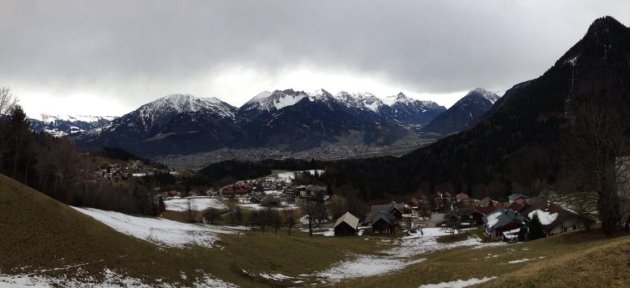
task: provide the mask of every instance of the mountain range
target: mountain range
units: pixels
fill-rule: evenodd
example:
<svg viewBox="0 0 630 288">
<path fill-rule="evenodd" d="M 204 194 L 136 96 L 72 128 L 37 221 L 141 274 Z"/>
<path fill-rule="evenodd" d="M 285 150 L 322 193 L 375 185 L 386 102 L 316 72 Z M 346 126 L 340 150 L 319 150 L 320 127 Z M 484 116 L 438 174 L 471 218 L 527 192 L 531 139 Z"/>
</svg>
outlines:
<svg viewBox="0 0 630 288">
<path fill-rule="evenodd" d="M 29 118 L 28 119 L 32 129 L 37 132 L 45 132 L 53 135 L 59 137 L 70 135 L 74 135 L 102 127 L 106 125 L 114 119 L 117 118 L 112 116 L 93 116 L 81 115 L 77 116 L 65 115 L 52 115 L 42 114 L 37 117 Z"/>
<path fill-rule="evenodd" d="M 215 98 L 199 98 L 191 95 L 179 94 L 170 95 L 146 104 L 127 114 L 92 129 L 81 129 L 80 133 L 69 133 L 79 145 L 88 148 L 107 147 L 120 147 L 145 157 L 179 154 L 184 155 L 211 151 L 222 148 L 251 149 L 271 147 L 292 151 L 301 151 L 317 147 L 325 143 L 337 143 L 349 139 L 367 145 L 386 146 L 397 142 L 429 123 L 439 115 L 445 112 L 446 108 L 433 102 L 413 99 L 402 93 L 381 99 L 370 93 L 355 93 L 341 92 L 334 95 L 322 89 L 309 93 L 288 89 L 260 93 L 238 108 Z M 479 109 L 487 109 L 487 105 Z"/>
</svg>

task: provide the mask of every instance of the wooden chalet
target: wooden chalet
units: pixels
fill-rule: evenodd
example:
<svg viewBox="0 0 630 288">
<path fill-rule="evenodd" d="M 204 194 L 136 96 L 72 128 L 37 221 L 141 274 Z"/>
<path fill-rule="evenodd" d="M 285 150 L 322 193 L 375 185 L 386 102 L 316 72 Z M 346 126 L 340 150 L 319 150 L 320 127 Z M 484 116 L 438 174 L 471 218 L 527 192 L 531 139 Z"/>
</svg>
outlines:
<svg viewBox="0 0 630 288">
<path fill-rule="evenodd" d="M 372 232 L 375 234 L 390 234 L 394 233 L 396 225 L 396 218 L 391 214 L 385 211 L 381 211 L 373 217 L 371 225 L 372 227 Z"/>
<path fill-rule="evenodd" d="M 359 219 L 353 215 L 349 212 L 347 212 L 337 219 L 334 226 L 334 232 L 335 236 L 353 236 L 357 234 L 358 229 Z"/>
</svg>

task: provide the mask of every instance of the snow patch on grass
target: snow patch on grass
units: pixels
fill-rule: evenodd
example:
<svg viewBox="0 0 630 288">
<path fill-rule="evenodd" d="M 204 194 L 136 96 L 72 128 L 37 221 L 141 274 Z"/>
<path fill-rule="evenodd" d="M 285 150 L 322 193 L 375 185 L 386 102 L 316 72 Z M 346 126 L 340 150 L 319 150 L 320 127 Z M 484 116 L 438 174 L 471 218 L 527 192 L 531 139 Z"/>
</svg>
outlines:
<svg viewBox="0 0 630 288">
<path fill-rule="evenodd" d="M 204 196 L 195 196 L 197 197 L 177 198 L 169 198 L 164 201 L 166 211 L 186 212 L 189 208 L 194 211 L 204 211 L 208 209 L 227 210 L 228 208 L 227 206 L 217 199 Z"/>
<path fill-rule="evenodd" d="M 267 279 L 280 281 L 288 279 L 292 279 L 292 277 L 284 275 L 280 273 L 272 274 L 262 273 L 258 274 L 263 278 Z"/>
<path fill-rule="evenodd" d="M 102 287 L 106 288 L 113 287 L 139 287 L 143 288 L 156 287 L 177 287 L 182 285 L 177 285 L 165 283 L 147 285 L 140 279 L 121 275 L 109 269 L 103 270 L 103 279 L 97 279 L 90 277 L 80 280 L 67 278 L 66 276 L 53 277 L 44 275 L 22 274 L 12 275 L 0 274 L 0 287 L 26 287 L 37 288 L 60 287 Z M 208 275 L 204 275 L 201 279 L 197 279 L 192 286 L 197 287 L 206 287 L 229 288 L 239 287 Z"/>
<path fill-rule="evenodd" d="M 425 259 L 409 260 L 398 259 L 393 257 L 386 257 L 366 255 L 354 259 L 351 261 L 344 261 L 316 275 L 317 277 L 326 279 L 335 282 L 345 279 L 374 276 L 388 273 L 402 269 L 410 265 L 422 262 Z"/>
<path fill-rule="evenodd" d="M 526 262 L 531 260 L 533 259 L 526 258 L 522 258 L 524 259 L 520 259 L 509 261 L 508 264 L 514 264 Z"/>
<path fill-rule="evenodd" d="M 209 225 L 183 223 L 159 218 L 130 216 L 119 212 L 107 211 L 91 208 L 85 208 L 71 207 L 84 214 L 89 216 L 121 233 L 129 235 L 155 244 L 176 247 L 184 247 L 189 245 L 210 246 L 218 239 L 218 234 L 231 234 L 237 232 Z"/>
<path fill-rule="evenodd" d="M 485 277 L 480 279 L 476 278 L 472 278 L 467 280 L 457 280 L 448 282 L 444 282 L 436 284 L 427 284 L 419 286 L 419 288 L 460 288 L 474 285 L 486 282 L 494 279 L 497 277 Z"/>
<path fill-rule="evenodd" d="M 440 236 L 445 235 L 451 235 L 445 229 L 439 228 L 424 228 L 423 232 L 426 236 L 418 234 L 401 238 L 394 241 L 384 240 L 384 245 L 393 245 L 394 247 L 381 251 L 379 255 L 361 255 L 349 260 L 339 262 L 332 267 L 314 275 L 324 281 L 336 282 L 345 279 L 374 276 L 380 274 L 394 272 L 405 268 L 410 265 L 422 262 L 425 259 L 417 257 L 424 254 L 436 251 L 456 248 L 483 245 L 477 238 L 469 238 L 465 240 L 452 243 L 438 243 L 436 239 Z"/>
</svg>

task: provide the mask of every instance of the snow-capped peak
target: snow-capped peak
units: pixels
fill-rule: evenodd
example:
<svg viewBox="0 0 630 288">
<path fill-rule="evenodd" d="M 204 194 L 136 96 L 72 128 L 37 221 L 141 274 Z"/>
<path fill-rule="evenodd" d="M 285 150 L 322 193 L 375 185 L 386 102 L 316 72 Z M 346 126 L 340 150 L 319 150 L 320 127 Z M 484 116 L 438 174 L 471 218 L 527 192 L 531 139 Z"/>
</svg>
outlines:
<svg viewBox="0 0 630 288">
<path fill-rule="evenodd" d="M 313 92 L 307 93 L 300 91 L 295 91 L 291 89 L 285 90 L 277 90 L 273 92 L 269 92 L 265 91 L 258 94 L 242 106 L 241 109 L 248 110 L 254 109 L 269 111 L 273 109 L 279 110 L 286 107 L 294 105 L 306 97 L 312 102 L 336 102 L 344 105 L 348 107 L 363 110 L 368 110 L 377 113 L 386 106 L 391 106 L 395 104 L 401 104 L 407 106 L 423 107 L 423 111 L 427 109 L 440 108 L 438 104 L 431 101 L 422 101 L 411 98 L 401 92 L 395 95 L 389 96 L 384 99 L 382 99 L 369 92 L 355 92 L 353 93 L 342 91 L 334 95 L 323 89 L 319 89 Z"/>
<path fill-rule="evenodd" d="M 226 103 L 214 97 L 200 98 L 186 94 L 172 94 L 174 95 L 169 95 L 142 106 L 139 109 L 143 115 L 152 115 L 161 112 L 174 112 L 178 113 L 193 112 L 197 112 L 203 110 L 207 110 L 221 116 L 230 118 L 234 117 L 233 107 Z"/>
<path fill-rule="evenodd" d="M 497 101 L 500 97 L 494 93 L 487 90 L 483 88 L 476 88 L 469 92 L 469 95 L 474 93 L 479 95 L 483 97 L 485 99 L 489 101 L 493 104 Z"/>
<path fill-rule="evenodd" d="M 350 93 L 343 91 L 334 96 L 339 101 L 347 106 L 363 110 L 370 110 L 374 112 L 378 112 L 381 107 L 385 105 L 382 100 L 377 97 L 369 92 L 357 93 Z"/>
<path fill-rule="evenodd" d="M 418 101 L 411 98 L 407 97 L 404 93 L 400 92 L 396 95 L 387 96 L 383 101 L 386 105 L 391 106 L 395 104 L 396 103 L 408 103 L 416 101 Z"/>
<path fill-rule="evenodd" d="M 266 91 L 258 94 L 242 106 L 249 108 L 250 109 L 256 108 L 254 109 L 266 110 L 268 111 L 274 109 L 279 110 L 285 107 L 291 106 L 297 103 L 303 99 L 310 97 L 305 92 L 301 91 L 295 91 L 291 89 L 285 90 L 276 90 L 270 93 Z"/>
</svg>

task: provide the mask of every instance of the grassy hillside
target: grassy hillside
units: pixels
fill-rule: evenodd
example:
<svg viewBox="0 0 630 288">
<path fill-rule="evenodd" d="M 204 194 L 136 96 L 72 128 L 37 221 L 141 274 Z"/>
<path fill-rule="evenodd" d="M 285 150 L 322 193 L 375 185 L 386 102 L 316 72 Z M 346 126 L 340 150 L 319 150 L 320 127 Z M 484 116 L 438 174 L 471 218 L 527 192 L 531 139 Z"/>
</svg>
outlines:
<svg viewBox="0 0 630 288">
<path fill-rule="evenodd" d="M 335 286 L 346 287 L 417 287 L 423 284 L 433 284 L 474 278 L 499 277 L 495 280 L 478 285 L 480 287 L 630 287 L 630 236 L 608 238 L 598 231 L 570 233 L 523 243 L 476 249 L 462 248 L 431 254 L 426 257 L 426 261 L 416 264 L 398 272 L 382 276 L 342 282 Z"/>
<path fill-rule="evenodd" d="M 273 286 L 279 283 L 260 277 L 260 273 L 281 273 L 295 275 L 310 273 L 327 267 L 347 257 L 347 253 L 370 253 L 376 246 L 376 239 L 367 241 L 361 238 L 340 238 L 308 237 L 306 233 L 294 232 L 290 238 L 284 230 L 279 236 L 271 233 L 251 232 L 222 236 L 217 248 L 193 247 L 184 249 L 160 247 L 145 241 L 121 234 L 79 212 L 5 176 L 0 174 L 0 256 L 0 274 L 23 274 L 76 277 L 83 281 L 97 281 L 104 278 L 103 272 L 106 268 L 127 276 L 141 279 L 148 284 L 162 282 L 191 285 L 197 280 L 208 274 L 243 287 Z"/>
<path fill-rule="evenodd" d="M 109 269 L 127 277 L 137 278 L 150 285 L 164 282 L 178 285 L 191 285 L 208 275 L 243 287 L 280 286 L 296 286 L 295 280 L 300 279 L 305 284 L 322 283 L 316 278 L 307 276 L 326 269 L 353 255 L 375 254 L 379 250 L 391 248 L 396 241 L 387 241 L 382 237 L 367 236 L 359 237 L 308 237 L 306 233 L 294 231 L 290 238 L 284 230 L 278 235 L 268 232 L 247 232 L 220 236 L 221 240 L 213 247 L 167 248 L 121 234 L 98 222 L 38 192 L 0 175 L 0 274 L 45 275 L 55 277 L 68 277 L 97 284 L 107 276 L 102 272 Z M 480 285 L 489 287 L 630 287 L 630 236 L 607 238 L 597 231 L 566 234 L 524 243 L 481 248 L 459 248 L 424 255 L 425 260 L 393 273 L 366 278 L 347 280 L 334 284 L 343 287 L 418 287 L 419 285 L 494 276 L 499 278 Z M 264 275 L 277 273 L 298 278 L 272 280 Z"/>
</svg>

